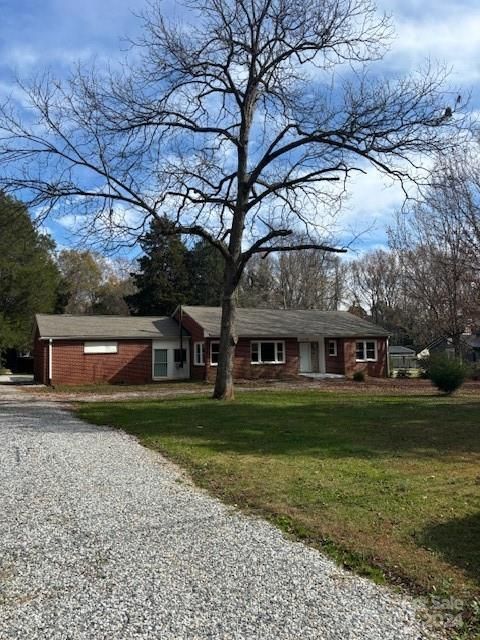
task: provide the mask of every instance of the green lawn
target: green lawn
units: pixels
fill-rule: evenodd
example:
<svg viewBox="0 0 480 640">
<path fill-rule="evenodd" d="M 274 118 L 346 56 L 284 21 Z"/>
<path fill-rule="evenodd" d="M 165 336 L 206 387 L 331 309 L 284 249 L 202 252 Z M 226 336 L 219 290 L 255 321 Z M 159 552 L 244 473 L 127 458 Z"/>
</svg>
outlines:
<svg viewBox="0 0 480 640">
<path fill-rule="evenodd" d="M 456 595 L 470 602 L 480 594 L 480 402 L 479 396 L 397 396 L 270 391 L 245 393 L 232 403 L 222 403 L 205 398 L 84 404 L 79 407 L 80 416 L 95 423 L 114 425 L 138 436 L 143 444 L 159 450 L 188 469 L 196 482 L 229 502 L 268 516 L 281 527 L 321 548 L 347 566 L 378 579 L 405 584 L 414 592 Z"/>
</svg>

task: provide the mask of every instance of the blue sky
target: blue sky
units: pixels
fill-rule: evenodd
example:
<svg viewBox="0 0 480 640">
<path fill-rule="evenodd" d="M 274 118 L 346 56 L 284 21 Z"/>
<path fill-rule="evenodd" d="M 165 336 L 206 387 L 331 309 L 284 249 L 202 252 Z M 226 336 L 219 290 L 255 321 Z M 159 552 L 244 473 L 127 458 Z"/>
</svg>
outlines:
<svg viewBox="0 0 480 640">
<path fill-rule="evenodd" d="M 0 0 L 0 99 L 11 92 L 15 73 L 24 78 L 50 66 L 61 76 L 75 60 L 96 58 L 100 62 L 113 60 L 121 55 L 126 46 L 123 36 L 135 36 L 140 24 L 134 14 L 140 12 L 145 2 L 137 0 Z M 397 35 L 390 52 L 378 67 L 378 73 L 406 73 L 417 68 L 428 59 L 444 63 L 452 69 L 451 84 L 460 89 L 463 96 L 471 94 L 471 109 L 480 112 L 480 3 L 476 0 L 377 0 L 379 10 L 391 14 Z M 402 202 L 402 194 L 398 187 L 389 185 L 374 172 L 356 179 L 351 186 L 351 194 L 342 217 L 344 226 L 353 232 L 369 228 L 369 232 L 360 237 L 355 246 L 358 251 L 385 244 L 385 228 Z M 75 239 L 64 226 L 51 222 L 48 228 L 60 244 L 75 244 Z M 163 3 L 171 15 L 178 11 L 173 0 Z"/>
</svg>

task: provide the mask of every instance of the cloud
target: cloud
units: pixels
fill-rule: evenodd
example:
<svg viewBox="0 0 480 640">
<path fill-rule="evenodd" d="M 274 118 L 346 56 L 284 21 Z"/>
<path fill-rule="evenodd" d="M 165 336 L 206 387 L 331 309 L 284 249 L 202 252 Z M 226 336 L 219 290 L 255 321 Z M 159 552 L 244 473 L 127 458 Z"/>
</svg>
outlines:
<svg viewBox="0 0 480 640">
<path fill-rule="evenodd" d="M 459 2 L 403 2 L 397 0 L 392 2 L 384 1 L 382 4 L 384 8 L 391 11 L 397 37 L 385 61 L 387 65 L 399 70 L 407 70 L 418 67 L 427 59 L 441 63 L 452 69 L 452 81 L 468 84 L 476 82 L 480 77 L 480 40 L 478 36 L 480 29 L 480 8 L 477 3 Z"/>
</svg>

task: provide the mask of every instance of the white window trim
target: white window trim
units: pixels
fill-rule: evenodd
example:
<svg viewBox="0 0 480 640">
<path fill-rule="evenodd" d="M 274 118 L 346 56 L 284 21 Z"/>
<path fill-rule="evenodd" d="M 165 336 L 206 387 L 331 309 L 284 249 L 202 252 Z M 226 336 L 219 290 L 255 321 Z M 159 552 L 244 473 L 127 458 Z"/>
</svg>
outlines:
<svg viewBox="0 0 480 640">
<path fill-rule="evenodd" d="M 205 342 L 195 342 L 194 345 L 194 363 L 193 361 L 194 366 L 204 366 L 205 364 Z M 197 346 L 200 346 L 200 353 L 201 357 L 197 359 Z"/>
<path fill-rule="evenodd" d="M 329 357 L 337 357 L 338 355 L 337 339 L 329 339 L 328 342 L 327 353 Z M 330 344 L 333 344 L 334 346 L 334 353 L 330 353 Z"/>
<path fill-rule="evenodd" d="M 85 341 L 83 345 L 83 353 L 87 355 L 108 354 L 114 354 L 118 353 L 118 341 Z"/>
<path fill-rule="evenodd" d="M 212 348 L 213 344 L 220 344 L 219 341 L 215 340 L 210 342 L 210 366 L 215 367 L 219 366 L 218 365 L 218 363 L 216 363 L 212 362 Z"/>
<path fill-rule="evenodd" d="M 367 339 L 363 340 L 355 340 L 355 351 L 356 349 L 357 343 L 363 343 L 363 350 L 365 357 L 367 353 L 367 348 L 366 344 L 370 342 L 374 344 L 375 355 L 374 358 L 367 358 L 367 357 L 360 359 L 356 357 L 356 362 L 374 362 L 378 361 L 378 347 L 377 340 L 373 339 Z"/>
<path fill-rule="evenodd" d="M 252 365 L 271 365 L 286 364 L 286 358 L 285 341 L 281 340 L 254 340 L 250 342 L 251 362 Z M 275 361 L 262 361 L 254 362 L 252 359 L 252 348 L 253 344 L 258 344 L 258 353 L 260 358 L 261 350 L 260 345 L 264 343 L 275 344 Z M 283 359 L 278 361 L 278 348 L 277 346 L 279 343 L 283 345 L 282 352 L 283 350 Z"/>
</svg>

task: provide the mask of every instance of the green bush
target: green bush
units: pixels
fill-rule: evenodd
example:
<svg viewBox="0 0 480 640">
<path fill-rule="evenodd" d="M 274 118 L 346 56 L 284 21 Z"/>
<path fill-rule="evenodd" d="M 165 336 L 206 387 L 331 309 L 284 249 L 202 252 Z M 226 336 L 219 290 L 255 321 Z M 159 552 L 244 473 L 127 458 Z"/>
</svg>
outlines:
<svg viewBox="0 0 480 640">
<path fill-rule="evenodd" d="M 352 377 L 354 381 L 359 382 L 364 382 L 365 380 L 365 375 L 363 371 L 356 371 L 353 375 Z"/>
<path fill-rule="evenodd" d="M 431 356 L 428 368 L 428 373 L 429 377 L 435 386 L 441 391 L 447 394 L 451 394 L 461 386 L 467 376 L 468 370 L 464 363 L 457 359 L 450 358 L 444 355 Z"/>
</svg>

